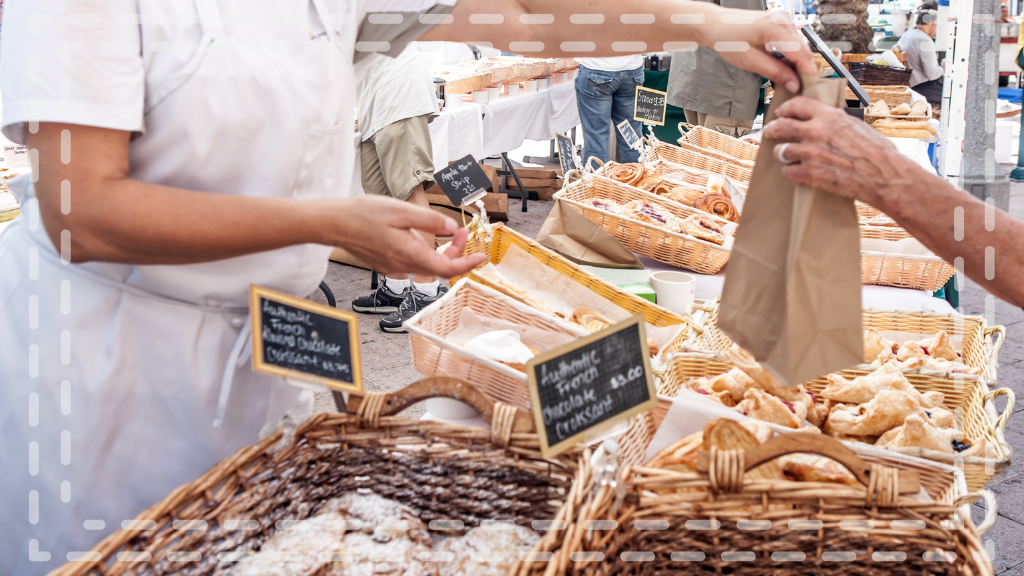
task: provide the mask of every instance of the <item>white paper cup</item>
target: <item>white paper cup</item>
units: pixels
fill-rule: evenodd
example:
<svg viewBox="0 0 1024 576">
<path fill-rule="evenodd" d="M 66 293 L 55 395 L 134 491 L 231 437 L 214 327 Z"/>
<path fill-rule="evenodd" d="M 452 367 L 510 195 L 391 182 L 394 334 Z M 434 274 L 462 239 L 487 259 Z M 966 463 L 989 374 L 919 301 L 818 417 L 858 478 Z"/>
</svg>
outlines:
<svg viewBox="0 0 1024 576">
<path fill-rule="evenodd" d="M 535 93 L 538 91 L 538 80 L 528 80 L 523 82 L 523 88 L 522 92 L 526 94 Z"/>
<path fill-rule="evenodd" d="M 544 76 L 538 79 L 538 89 L 542 90 L 550 88 L 553 84 L 553 76 Z"/>
<path fill-rule="evenodd" d="M 471 406 L 463 402 L 447 398 L 432 398 L 425 401 L 425 409 L 431 415 L 446 420 L 465 420 L 478 416 L 479 412 Z"/>
<path fill-rule="evenodd" d="M 568 72 L 558 72 L 554 74 L 554 83 L 559 84 L 564 83 L 568 81 Z"/>
<path fill-rule="evenodd" d="M 488 104 L 488 90 L 478 90 L 472 92 L 472 102 L 478 104 Z"/>
<path fill-rule="evenodd" d="M 521 87 L 517 82 L 513 84 L 505 84 L 505 90 L 506 96 L 519 96 Z"/>
<path fill-rule="evenodd" d="M 463 94 L 449 94 L 445 93 L 445 108 L 457 108 L 461 106 L 463 102 Z"/>
<path fill-rule="evenodd" d="M 695 298 L 695 286 L 696 280 L 692 275 L 680 272 L 670 271 L 657 271 L 650 275 L 649 282 L 656 294 L 658 305 L 678 314 L 687 313 Z"/>
<path fill-rule="evenodd" d="M 491 102 L 495 101 L 499 99 L 501 90 L 500 87 L 489 87 L 487 89 L 488 97 L 488 101 Z"/>
</svg>

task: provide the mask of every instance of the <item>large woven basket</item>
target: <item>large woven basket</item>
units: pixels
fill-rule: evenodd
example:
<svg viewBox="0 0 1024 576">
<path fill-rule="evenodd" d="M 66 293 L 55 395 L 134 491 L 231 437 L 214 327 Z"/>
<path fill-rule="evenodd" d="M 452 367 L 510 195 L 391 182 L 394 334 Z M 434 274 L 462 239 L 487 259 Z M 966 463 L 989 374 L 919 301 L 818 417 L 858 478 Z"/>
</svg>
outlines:
<svg viewBox="0 0 1024 576">
<path fill-rule="evenodd" d="M 467 227 L 469 232 L 464 255 L 479 253 L 487 255 L 487 262 L 499 264 L 511 246 L 516 246 L 523 250 L 546 266 L 568 277 L 621 308 L 633 313 L 643 314 L 647 323 L 654 326 L 670 326 L 693 322 L 634 294 L 625 291 L 609 283 L 533 240 L 501 224 L 491 225 L 489 230 L 475 217 Z M 453 283 L 466 276 L 459 276 L 451 279 Z"/>
<path fill-rule="evenodd" d="M 920 391 L 936 390 L 946 395 L 945 403 L 955 412 L 962 411 L 963 430 L 969 438 L 986 438 L 986 458 L 972 457 L 966 460 L 952 455 L 914 449 L 899 449 L 900 452 L 962 467 L 970 490 L 981 489 L 1001 469 L 1009 464 L 1013 452 L 1005 438 L 1005 428 L 1014 406 L 1014 393 L 1008 388 L 991 389 L 996 383 L 998 352 L 1005 336 L 1005 327 L 986 327 L 983 317 L 887 311 L 864 310 L 863 328 L 921 334 L 932 334 L 943 331 L 962 340 L 962 362 L 983 372 L 981 377 L 952 374 L 906 373 L 907 379 Z M 712 358 L 699 354 L 675 354 L 658 389 L 660 394 L 673 398 L 683 384 L 693 378 L 716 375 L 727 371 L 732 367 L 724 358 Z M 729 348 L 733 343 L 716 325 L 718 309 L 714 307 L 702 329 L 687 344 L 690 348 L 718 354 Z M 841 376 L 850 379 L 869 374 L 874 369 L 866 365 L 837 372 Z M 828 383 L 822 376 L 805 384 L 808 390 L 819 393 Z M 1008 397 L 1007 406 L 1000 415 L 996 411 L 994 400 L 1000 396 Z"/>
<path fill-rule="evenodd" d="M 463 308 L 468 308 L 479 316 L 509 321 L 517 325 L 564 334 L 573 338 L 588 336 L 589 332 L 583 328 L 547 315 L 485 286 L 463 277 L 447 294 L 402 325 L 410 335 L 414 366 L 423 375 L 450 376 L 467 382 L 493 401 L 505 403 L 526 411 L 531 410 L 526 374 L 499 362 L 477 356 L 459 345 L 445 340 L 446 336 L 458 328 Z"/>
<path fill-rule="evenodd" d="M 710 156 L 693 150 L 662 142 L 653 137 L 650 146 L 645 148 L 643 155 L 643 159 L 645 163 L 663 160 L 684 166 L 694 168 L 716 174 L 724 174 L 735 180 L 745 183 L 751 181 L 752 167 L 728 161 L 720 157 Z"/>
<path fill-rule="evenodd" d="M 861 238 L 879 239 L 892 241 L 896 241 L 913 237 L 909 232 L 902 228 L 897 226 L 882 226 L 866 224 L 862 222 L 860 225 Z"/>
<path fill-rule="evenodd" d="M 682 165 L 660 159 L 646 164 L 647 169 L 651 171 L 656 175 L 664 178 L 666 182 L 694 187 L 706 191 L 708 184 L 708 178 L 712 176 L 721 176 L 714 173 Z M 749 182 L 732 181 L 733 185 L 746 192 Z"/>
<path fill-rule="evenodd" d="M 729 250 L 714 244 L 604 211 L 589 205 L 586 201 L 592 198 L 604 198 L 623 204 L 633 200 L 641 200 L 683 219 L 693 215 L 717 218 L 704 212 L 600 176 L 587 175 L 563 187 L 554 197 L 570 204 L 592 221 L 613 235 L 629 249 L 634 252 L 668 264 L 705 274 L 715 274 L 726 264 L 730 254 Z"/>
<path fill-rule="evenodd" d="M 273 433 L 256 444 L 244 448 L 140 514 L 128 527 L 108 535 L 82 560 L 67 563 L 50 576 L 204 575 L 218 574 L 259 547 L 290 521 L 311 517 L 322 503 L 348 492 L 367 489 L 413 508 L 422 520 L 440 528 L 473 527 L 487 521 L 512 521 L 529 527 L 536 520 L 564 524 L 570 510 L 560 510 L 576 489 L 572 481 L 585 452 L 576 448 L 555 458 L 542 458 L 532 416 L 505 405 L 493 405 L 470 387 L 448 378 L 425 379 L 393 394 L 372 393 L 349 401 L 349 413 L 321 414 Z M 418 401 L 444 394 L 474 405 L 492 425 L 491 430 L 389 416 Z"/>
<path fill-rule="evenodd" d="M 690 149 L 702 154 L 710 156 L 720 157 L 728 161 L 752 168 L 756 160 L 759 146 L 718 132 L 702 126 L 696 126 L 684 122 L 679 124 L 679 130 L 682 135 L 677 142 L 680 147 Z"/>
<path fill-rule="evenodd" d="M 911 92 L 909 86 L 905 85 L 880 85 L 876 86 L 862 86 L 871 101 L 883 100 L 891 107 L 897 106 L 903 103 L 910 103 L 911 99 Z M 857 96 L 847 87 L 845 99 L 850 100 L 857 100 Z"/>
<path fill-rule="evenodd" d="M 994 573 L 979 536 L 995 522 L 995 512 L 989 510 L 983 525 L 975 528 L 965 506 L 982 495 L 991 509 L 995 498 L 988 492 L 953 498 L 952 478 L 946 483 L 951 487 L 931 502 L 897 494 L 901 477 L 916 471 L 925 486 L 929 475 L 939 480 L 935 465 L 919 469 L 901 459 L 878 453 L 855 453 L 829 438 L 807 433 L 778 436 L 750 452 L 714 451 L 705 454 L 707 473 L 683 473 L 654 468 L 630 467 L 614 483 L 588 469 L 578 476 L 585 499 L 571 504 L 576 514 L 550 559 L 547 573 L 597 575 L 692 573 L 745 575 L 864 574 L 934 575 L 945 574 L 988 576 Z M 741 473 L 759 463 L 794 452 L 812 452 L 835 459 L 856 472 L 866 487 L 780 480 L 747 481 Z"/>
<path fill-rule="evenodd" d="M 861 250 L 862 270 L 862 283 L 869 285 L 880 285 L 922 290 L 933 292 L 942 288 L 955 272 L 953 265 L 936 256 L 922 256 L 903 254 L 894 254 Z"/>
</svg>

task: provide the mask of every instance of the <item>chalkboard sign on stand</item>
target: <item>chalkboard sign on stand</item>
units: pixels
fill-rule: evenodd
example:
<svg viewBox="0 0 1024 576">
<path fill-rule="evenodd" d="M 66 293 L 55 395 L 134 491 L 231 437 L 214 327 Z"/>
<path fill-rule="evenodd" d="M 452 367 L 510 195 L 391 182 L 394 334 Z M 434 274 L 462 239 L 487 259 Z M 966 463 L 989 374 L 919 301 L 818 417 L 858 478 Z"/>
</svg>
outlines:
<svg viewBox="0 0 1024 576">
<path fill-rule="evenodd" d="M 454 206 L 468 205 L 486 195 L 486 189 L 492 185 L 490 179 L 471 155 L 467 155 L 434 174 L 434 180 L 446 195 Z"/>
<path fill-rule="evenodd" d="M 560 163 L 563 175 L 567 174 L 571 171 L 580 169 L 580 163 L 577 157 L 575 145 L 570 138 L 560 133 L 556 133 L 556 139 L 558 150 Z"/>
<path fill-rule="evenodd" d="M 663 126 L 665 122 L 667 103 L 667 93 L 665 92 L 637 86 L 635 94 L 634 120 L 658 126 Z"/>
<path fill-rule="evenodd" d="M 250 306 L 253 340 L 253 370 L 271 374 L 324 385 L 332 389 L 363 394 L 359 346 L 358 315 L 258 286 L 250 286 Z"/>
<path fill-rule="evenodd" d="M 526 370 L 534 415 L 543 453 L 546 457 L 556 455 L 575 445 L 597 435 L 630 417 L 654 407 L 658 403 L 652 376 L 643 315 L 636 315 L 631 319 L 552 351 L 538 356 L 527 363 Z"/>
<path fill-rule="evenodd" d="M 616 127 L 629 147 L 639 151 L 641 144 L 641 139 L 628 120 L 622 120 Z"/>
</svg>

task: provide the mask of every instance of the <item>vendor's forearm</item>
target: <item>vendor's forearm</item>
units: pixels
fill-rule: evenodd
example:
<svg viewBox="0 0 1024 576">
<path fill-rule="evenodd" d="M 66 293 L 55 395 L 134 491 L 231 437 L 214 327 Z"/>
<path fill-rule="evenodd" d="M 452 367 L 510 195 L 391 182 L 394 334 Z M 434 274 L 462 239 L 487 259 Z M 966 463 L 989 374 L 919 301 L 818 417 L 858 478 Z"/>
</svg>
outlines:
<svg viewBox="0 0 1024 576">
<path fill-rule="evenodd" d="M 948 261 L 956 263 L 958 257 L 962 259 L 965 274 L 993 294 L 1011 303 L 1024 306 L 1024 255 L 1020 252 L 1004 248 L 1024 246 L 1024 224 L 1001 211 L 991 207 L 967 193 L 957 189 L 941 178 L 918 169 L 920 177 L 915 184 L 879 195 L 873 203 L 938 255 Z M 986 210 L 990 221 L 986 226 Z"/>
</svg>

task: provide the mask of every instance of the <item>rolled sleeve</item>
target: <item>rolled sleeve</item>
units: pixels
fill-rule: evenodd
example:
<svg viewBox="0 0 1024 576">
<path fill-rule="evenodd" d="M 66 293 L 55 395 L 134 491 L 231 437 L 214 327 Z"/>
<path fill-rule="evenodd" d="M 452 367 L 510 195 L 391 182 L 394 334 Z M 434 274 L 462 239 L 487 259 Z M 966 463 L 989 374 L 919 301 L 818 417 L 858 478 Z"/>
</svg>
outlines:
<svg viewBox="0 0 1024 576">
<path fill-rule="evenodd" d="M 53 0 L 9 0 L 5 3 L 4 26 L 0 49 L 0 82 L 4 103 L 2 129 L 6 137 L 17 143 L 25 143 L 26 124 L 37 122 L 60 122 L 136 132 L 143 132 L 145 77 L 138 20 L 139 8 L 136 0 L 79 0 L 72 2 Z"/>
</svg>

